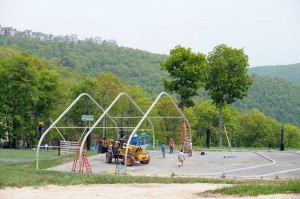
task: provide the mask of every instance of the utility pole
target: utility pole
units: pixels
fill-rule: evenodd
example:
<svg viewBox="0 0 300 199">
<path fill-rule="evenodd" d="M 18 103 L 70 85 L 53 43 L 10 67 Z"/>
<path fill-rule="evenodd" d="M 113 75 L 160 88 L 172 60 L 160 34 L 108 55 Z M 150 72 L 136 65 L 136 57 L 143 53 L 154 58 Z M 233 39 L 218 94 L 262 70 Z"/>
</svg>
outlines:
<svg viewBox="0 0 300 199">
<path fill-rule="evenodd" d="M 280 148 L 281 151 L 284 151 L 284 124 L 282 123 L 281 135 Z"/>
</svg>

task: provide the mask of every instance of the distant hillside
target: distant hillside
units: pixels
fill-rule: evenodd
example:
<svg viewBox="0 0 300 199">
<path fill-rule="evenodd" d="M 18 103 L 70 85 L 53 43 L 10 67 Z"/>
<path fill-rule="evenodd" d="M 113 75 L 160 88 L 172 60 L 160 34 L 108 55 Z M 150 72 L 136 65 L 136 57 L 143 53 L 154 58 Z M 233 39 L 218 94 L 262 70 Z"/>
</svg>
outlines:
<svg viewBox="0 0 300 199">
<path fill-rule="evenodd" d="M 35 39 L 18 35 L 13 37 L 5 36 L 0 36 L 0 46 L 5 46 L 30 53 L 31 54 L 53 61 L 65 67 L 71 68 L 73 70 L 87 75 L 96 76 L 102 72 L 110 71 L 119 77 L 124 84 L 139 85 L 147 92 L 155 95 L 163 90 L 162 81 L 162 77 L 166 77 L 167 73 L 164 71 L 160 71 L 160 62 L 164 61 L 167 57 L 166 55 L 161 55 L 133 49 L 115 46 L 107 46 L 95 44 L 91 42 L 78 42 L 77 44 L 70 42 L 57 42 L 53 41 L 49 42 L 45 42 Z"/>
<path fill-rule="evenodd" d="M 71 68 L 63 67 L 57 63 L 53 61 L 46 59 L 41 58 L 38 56 L 36 56 L 37 59 L 42 62 L 44 66 L 48 69 L 57 71 L 60 77 L 66 81 L 72 83 L 77 82 L 87 75 L 83 74 L 85 73 L 80 73 Z M 21 52 L 21 51 L 6 47 L 0 46 L 0 62 L 2 58 L 3 59 L 6 59 L 11 57 Z"/>
<path fill-rule="evenodd" d="M 242 100 L 238 100 L 234 105 L 238 109 L 243 112 L 246 112 L 254 108 L 257 108 L 267 115 L 275 119 L 280 122 L 285 123 L 292 123 L 300 127 L 300 90 L 300 84 L 294 83 L 278 78 L 271 78 L 254 75 L 254 80 L 253 84 L 250 89 L 248 96 Z"/>
<path fill-rule="evenodd" d="M 1 48 L 1 46 L 6 46 L 18 50 L 26 51 L 32 54 L 45 59 L 45 64 L 47 68 L 56 70 L 61 74 L 64 79 L 72 83 L 79 80 L 85 75 L 96 76 L 103 71 L 110 71 L 119 77 L 125 85 L 140 85 L 146 92 L 155 97 L 159 92 L 163 90 L 162 82 L 162 78 L 167 76 L 166 72 L 160 70 L 160 62 L 165 60 L 168 56 L 154 54 L 138 50 L 127 48 L 112 46 L 101 46 L 91 43 L 82 43 L 44 42 L 38 40 L 21 37 L 0 37 L 0 59 L 14 54 L 14 50 L 6 48 Z M 294 83 L 278 78 L 263 77 L 259 75 L 254 75 L 255 80 L 250 89 L 248 97 L 238 101 L 233 105 L 242 111 L 246 112 L 254 108 L 258 108 L 267 115 L 272 117 L 283 123 L 291 123 L 300 126 L 300 84 Z M 251 68 L 248 72 L 252 73 L 258 69 L 272 69 L 277 67 L 270 66 L 266 67 Z M 299 65 L 290 65 L 286 68 L 294 67 L 294 73 L 297 73 Z M 209 98 L 205 93 L 201 93 L 200 98 Z"/>
<path fill-rule="evenodd" d="M 292 82 L 300 83 L 300 63 L 296 63 L 298 64 L 285 65 L 267 66 L 263 66 L 259 67 L 249 68 L 249 74 L 257 74 L 262 76 L 271 77 L 276 77 L 288 80 Z"/>
</svg>

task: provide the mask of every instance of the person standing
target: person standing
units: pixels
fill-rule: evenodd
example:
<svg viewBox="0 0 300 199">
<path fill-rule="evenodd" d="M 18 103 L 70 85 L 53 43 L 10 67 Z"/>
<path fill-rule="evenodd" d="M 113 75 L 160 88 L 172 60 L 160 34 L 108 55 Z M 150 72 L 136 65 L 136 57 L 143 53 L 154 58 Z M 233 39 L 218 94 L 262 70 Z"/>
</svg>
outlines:
<svg viewBox="0 0 300 199">
<path fill-rule="evenodd" d="M 161 149 L 163 158 L 165 158 L 165 156 L 166 148 L 164 143 L 162 143 Z"/>
<path fill-rule="evenodd" d="M 98 154 L 102 153 L 103 152 L 104 144 L 104 138 L 102 138 L 99 140 L 98 147 Z"/>
<path fill-rule="evenodd" d="M 172 138 L 171 138 L 169 142 L 170 152 L 170 154 L 173 154 L 174 146 L 174 142 Z"/>
<path fill-rule="evenodd" d="M 185 156 L 182 149 L 178 155 L 179 167 L 183 167 L 183 163 L 185 159 Z"/>
</svg>

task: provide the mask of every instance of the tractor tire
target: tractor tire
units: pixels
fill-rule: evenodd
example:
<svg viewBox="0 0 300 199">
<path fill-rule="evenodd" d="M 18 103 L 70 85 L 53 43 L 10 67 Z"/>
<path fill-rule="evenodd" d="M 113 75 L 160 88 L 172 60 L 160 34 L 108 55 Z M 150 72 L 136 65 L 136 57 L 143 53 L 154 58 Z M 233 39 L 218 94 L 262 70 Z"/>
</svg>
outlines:
<svg viewBox="0 0 300 199">
<path fill-rule="evenodd" d="M 150 155 L 148 160 L 140 161 L 141 164 L 148 164 L 150 161 Z"/>
<path fill-rule="evenodd" d="M 106 154 L 106 162 L 108 163 L 112 163 L 112 154 L 108 152 Z"/>
<path fill-rule="evenodd" d="M 128 153 L 127 156 L 127 164 L 125 165 L 130 166 L 133 166 L 135 163 L 135 159 L 132 153 Z M 123 163 L 125 164 L 125 155 L 123 158 Z"/>
</svg>

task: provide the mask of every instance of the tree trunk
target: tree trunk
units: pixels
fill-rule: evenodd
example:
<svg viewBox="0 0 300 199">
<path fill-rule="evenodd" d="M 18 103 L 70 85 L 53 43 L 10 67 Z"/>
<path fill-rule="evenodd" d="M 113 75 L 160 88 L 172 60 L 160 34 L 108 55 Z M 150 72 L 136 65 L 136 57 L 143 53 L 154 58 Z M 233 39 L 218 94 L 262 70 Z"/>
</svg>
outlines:
<svg viewBox="0 0 300 199">
<path fill-rule="evenodd" d="M 222 107 L 220 104 L 219 111 L 219 147 L 222 148 Z"/>
</svg>

